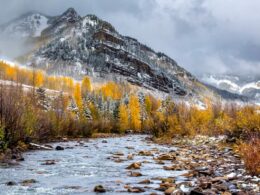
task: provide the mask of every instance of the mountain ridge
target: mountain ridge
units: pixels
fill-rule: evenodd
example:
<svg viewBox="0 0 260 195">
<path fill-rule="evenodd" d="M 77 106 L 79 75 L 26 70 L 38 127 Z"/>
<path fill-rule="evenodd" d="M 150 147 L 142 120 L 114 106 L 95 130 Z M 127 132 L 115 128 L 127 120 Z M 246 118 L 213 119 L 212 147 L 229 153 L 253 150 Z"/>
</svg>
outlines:
<svg viewBox="0 0 260 195">
<path fill-rule="evenodd" d="M 51 17 L 48 19 L 46 28 L 41 31 L 40 36 L 36 38 L 34 50 L 30 51 L 28 55 L 23 56 L 23 62 L 32 67 L 32 65 L 45 70 L 51 74 L 62 74 L 76 78 L 80 78 L 85 75 L 91 76 L 95 80 L 103 79 L 104 80 L 112 80 L 118 82 L 128 82 L 132 84 L 152 91 L 157 90 L 162 93 L 168 94 L 175 97 L 202 100 L 206 98 L 216 98 L 218 95 L 202 83 L 194 76 L 189 72 L 177 64 L 177 62 L 167 55 L 160 52 L 156 52 L 149 47 L 141 43 L 136 39 L 131 37 L 122 35 L 109 23 L 93 15 L 80 16 L 73 8 L 70 8 L 60 15 Z M 35 38 L 28 34 L 28 38 Z"/>
</svg>

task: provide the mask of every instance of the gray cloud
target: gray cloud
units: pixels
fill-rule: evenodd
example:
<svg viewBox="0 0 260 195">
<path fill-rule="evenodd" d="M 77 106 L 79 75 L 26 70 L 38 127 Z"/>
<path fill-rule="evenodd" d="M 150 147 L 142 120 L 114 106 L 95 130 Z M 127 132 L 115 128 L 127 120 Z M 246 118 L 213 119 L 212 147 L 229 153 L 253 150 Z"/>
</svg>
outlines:
<svg viewBox="0 0 260 195">
<path fill-rule="evenodd" d="M 260 0 L 254 0 L 246 1 L 242 0 L 230 1 L 224 0 L 122 0 L 17 0 L 0 0 L 2 9 L 0 13 L 0 23 L 6 22 L 30 10 L 34 10 L 51 15 L 56 15 L 60 14 L 70 7 L 74 7 L 81 15 L 94 14 L 111 23 L 117 28 L 120 33 L 134 37 L 158 51 L 162 51 L 174 59 L 182 66 L 195 74 L 199 74 L 208 72 L 221 73 L 232 72 L 238 74 L 260 74 L 260 13 L 258 9 L 260 6 Z"/>
</svg>

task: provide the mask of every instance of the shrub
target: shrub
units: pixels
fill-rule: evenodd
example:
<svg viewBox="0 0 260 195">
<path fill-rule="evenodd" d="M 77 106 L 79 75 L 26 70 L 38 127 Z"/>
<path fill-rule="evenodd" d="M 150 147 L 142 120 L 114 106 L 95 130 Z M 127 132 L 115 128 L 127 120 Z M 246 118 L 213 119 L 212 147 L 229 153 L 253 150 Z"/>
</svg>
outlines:
<svg viewBox="0 0 260 195">
<path fill-rule="evenodd" d="M 248 172 L 253 175 L 260 175 L 260 138 L 258 137 L 252 137 L 250 141 L 241 143 L 238 148 L 240 151 L 241 156 L 245 163 L 245 166 Z"/>
</svg>

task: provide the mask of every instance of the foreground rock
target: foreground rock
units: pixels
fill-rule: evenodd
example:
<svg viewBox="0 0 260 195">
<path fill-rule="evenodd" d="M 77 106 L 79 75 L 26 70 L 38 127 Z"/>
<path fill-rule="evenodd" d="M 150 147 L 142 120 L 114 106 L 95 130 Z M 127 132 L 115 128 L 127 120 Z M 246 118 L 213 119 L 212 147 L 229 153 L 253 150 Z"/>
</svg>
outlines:
<svg viewBox="0 0 260 195">
<path fill-rule="evenodd" d="M 55 149 L 59 151 L 62 150 L 64 150 L 64 147 L 60 146 L 56 146 L 56 148 Z"/>
<path fill-rule="evenodd" d="M 101 193 L 105 193 L 106 191 L 106 189 L 101 185 L 97 185 L 96 187 L 95 185 L 94 192 Z"/>
<path fill-rule="evenodd" d="M 128 187 L 128 192 L 133 193 L 142 193 L 146 191 L 142 188 L 140 187 L 130 187 L 129 189 Z"/>
<path fill-rule="evenodd" d="M 55 160 L 47 160 L 43 163 L 41 164 L 43 165 L 55 165 L 56 164 Z"/>
<path fill-rule="evenodd" d="M 36 183 L 38 182 L 34 179 L 27 179 L 29 180 L 24 180 L 20 183 L 24 186 L 29 186 L 35 183 Z"/>
<path fill-rule="evenodd" d="M 5 184 L 8 186 L 13 186 L 17 185 L 17 183 L 13 181 L 10 181 Z"/>
<path fill-rule="evenodd" d="M 125 168 L 128 169 L 140 169 L 141 165 L 141 163 L 137 162 L 139 163 L 133 163 L 127 167 Z"/>
</svg>

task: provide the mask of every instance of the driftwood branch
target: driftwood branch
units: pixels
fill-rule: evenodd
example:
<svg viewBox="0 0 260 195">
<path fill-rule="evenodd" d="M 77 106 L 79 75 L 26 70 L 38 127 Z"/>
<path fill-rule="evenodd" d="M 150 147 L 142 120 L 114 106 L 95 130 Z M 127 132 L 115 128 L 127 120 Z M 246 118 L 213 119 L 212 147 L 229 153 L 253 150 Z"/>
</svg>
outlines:
<svg viewBox="0 0 260 195">
<path fill-rule="evenodd" d="M 33 143 L 30 143 L 30 145 L 41 149 L 51 150 L 54 149 L 46 146 Z"/>
</svg>

